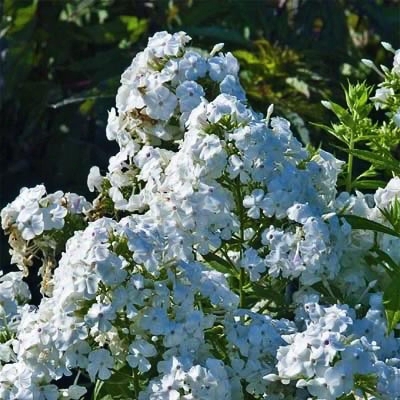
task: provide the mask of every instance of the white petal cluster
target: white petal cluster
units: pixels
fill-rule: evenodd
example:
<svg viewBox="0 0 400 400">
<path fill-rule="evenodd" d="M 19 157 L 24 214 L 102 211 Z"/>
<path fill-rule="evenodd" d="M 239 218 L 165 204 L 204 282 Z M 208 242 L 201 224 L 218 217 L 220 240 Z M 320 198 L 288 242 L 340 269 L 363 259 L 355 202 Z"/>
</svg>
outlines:
<svg viewBox="0 0 400 400">
<path fill-rule="evenodd" d="M 55 255 L 57 246 L 63 245 L 59 242 L 65 241 L 73 234 L 68 232 L 73 228 L 85 225 L 84 221 L 85 217 L 93 207 L 85 198 L 74 193 L 64 193 L 60 191 L 47 195 L 45 185 L 38 185 L 33 188 L 22 188 L 16 199 L 1 210 L 1 220 L 2 228 L 9 237 L 11 263 L 17 265 L 27 276 L 29 267 L 31 267 L 35 258 L 39 258 L 43 261 L 38 273 L 43 277 L 41 290 L 45 293 L 50 294 L 49 280 L 56 263 Z"/>
<path fill-rule="evenodd" d="M 386 42 L 381 43 L 385 49 L 393 54 L 393 65 L 391 70 L 384 66 L 381 66 L 382 73 L 370 60 L 364 60 L 367 65 L 376 71 L 376 72 L 385 79 L 380 83 L 379 83 L 374 95 L 370 98 L 374 104 L 375 108 L 386 110 L 387 114 L 390 118 L 394 128 L 395 129 L 400 127 L 400 104 L 398 99 L 400 94 L 399 92 L 400 72 L 400 49 L 395 50 L 390 44 Z"/>
<path fill-rule="evenodd" d="M 334 400 L 351 391 L 360 377 L 371 380 L 373 387 L 379 387 L 380 398 L 384 399 L 397 398 L 400 394 L 399 378 L 400 368 L 400 341 L 394 337 L 393 333 L 388 336 L 385 333 L 385 322 L 381 295 L 371 295 L 370 307 L 364 318 L 357 320 L 355 311 L 347 306 L 332 306 L 328 307 L 320 306 L 316 297 L 312 295 L 304 305 L 304 310 L 301 314 L 305 324 L 305 329 L 289 335 L 282 335 L 287 344 L 278 348 L 276 356 L 278 361 L 277 366 L 278 374 L 270 374 L 265 376 L 265 380 L 272 381 L 281 380 L 284 385 L 296 380 L 296 386 L 300 388 L 306 388 L 309 393 L 319 399 Z"/>
</svg>

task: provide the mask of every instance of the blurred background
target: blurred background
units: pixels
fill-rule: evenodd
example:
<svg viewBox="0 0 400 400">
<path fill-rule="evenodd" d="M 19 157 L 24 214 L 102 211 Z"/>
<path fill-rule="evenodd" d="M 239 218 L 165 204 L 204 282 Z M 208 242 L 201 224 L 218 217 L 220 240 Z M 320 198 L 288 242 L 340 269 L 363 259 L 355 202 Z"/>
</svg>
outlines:
<svg viewBox="0 0 400 400">
<path fill-rule="evenodd" d="M 239 59 L 241 66 L 241 82 L 248 94 L 250 104 L 257 110 L 265 113 L 271 103 L 275 104 L 275 115 L 281 115 L 290 120 L 295 133 L 304 142 L 333 151 L 330 137 L 315 126 L 313 122 L 328 124 L 332 116 L 321 105 L 321 100 L 328 99 L 344 104 L 342 85 L 358 81 L 378 82 L 378 76 L 360 62 L 362 58 L 372 59 L 377 65 L 391 63 L 391 56 L 379 44 L 383 40 L 398 48 L 400 39 L 400 0 L 160 0 L 146 1 L 124 0 L 2 0 L 0 8 L 0 209 L 17 196 L 21 187 L 44 183 L 49 192 L 59 190 L 75 192 L 91 198 L 86 186 L 86 178 L 91 165 L 98 165 L 102 171 L 106 170 L 109 157 L 117 152 L 116 144 L 106 141 L 105 132 L 108 111 L 113 105 L 121 74 L 138 51 L 146 46 L 148 37 L 160 30 L 176 31 L 185 30 L 193 39 L 192 46 L 210 50 L 216 43 L 225 42 L 224 51 L 230 51 Z M 9 263 L 7 239 L 0 233 L 0 267 L 7 271 Z"/>
</svg>

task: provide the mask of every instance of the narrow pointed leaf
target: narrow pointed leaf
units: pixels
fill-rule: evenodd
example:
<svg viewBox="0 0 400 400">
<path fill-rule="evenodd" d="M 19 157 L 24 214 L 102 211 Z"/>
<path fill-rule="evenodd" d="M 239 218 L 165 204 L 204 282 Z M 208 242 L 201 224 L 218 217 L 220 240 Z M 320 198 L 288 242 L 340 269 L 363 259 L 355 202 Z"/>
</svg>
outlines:
<svg viewBox="0 0 400 400">
<path fill-rule="evenodd" d="M 369 220 L 365 218 L 353 215 L 343 215 L 347 222 L 351 225 L 353 229 L 357 229 L 370 230 L 376 232 L 388 234 L 396 237 L 400 237 L 400 234 L 391 228 L 376 222 Z"/>
<path fill-rule="evenodd" d="M 400 283 L 400 274 L 397 274 L 395 278 L 391 282 L 388 287 L 384 290 L 383 300 L 387 321 L 387 330 L 389 334 L 392 331 L 400 321 L 400 289 L 399 291 Z"/>
<path fill-rule="evenodd" d="M 210 253 L 206 255 L 203 255 L 203 257 L 210 265 L 213 268 L 219 272 L 232 274 L 232 270 L 233 270 L 232 266 L 225 260 L 217 255 L 212 253 Z"/>
</svg>

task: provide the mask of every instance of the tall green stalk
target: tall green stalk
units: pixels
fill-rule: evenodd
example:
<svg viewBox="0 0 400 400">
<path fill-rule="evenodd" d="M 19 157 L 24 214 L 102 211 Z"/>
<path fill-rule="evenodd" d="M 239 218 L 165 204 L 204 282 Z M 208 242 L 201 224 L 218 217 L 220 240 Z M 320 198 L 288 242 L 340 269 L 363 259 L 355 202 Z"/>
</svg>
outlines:
<svg viewBox="0 0 400 400">
<path fill-rule="evenodd" d="M 243 197 L 241 192 L 240 181 L 238 178 L 235 185 L 236 191 L 236 202 L 239 218 L 239 223 L 240 251 L 239 249 L 240 255 L 240 259 L 244 258 L 243 257 L 244 229 L 244 218 L 243 201 Z M 239 302 L 240 308 L 244 308 L 245 302 L 245 297 L 244 299 L 245 294 L 243 289 L 245 285 L 245 270 L 241 266 L 239 276 Z"/>
<path fill-rule="evenodd" d="M 354 147 L 354 134 L 353 129 L 350 129 L 349 154 L 348 152 L 348 156 L 347 165 L 346 188 L 346 191 L 350 193 L 352 189 L 352 183 L 353 165 L 353 161 L 354 157 L 352 151 L 353 153 Z"/>
</svg>

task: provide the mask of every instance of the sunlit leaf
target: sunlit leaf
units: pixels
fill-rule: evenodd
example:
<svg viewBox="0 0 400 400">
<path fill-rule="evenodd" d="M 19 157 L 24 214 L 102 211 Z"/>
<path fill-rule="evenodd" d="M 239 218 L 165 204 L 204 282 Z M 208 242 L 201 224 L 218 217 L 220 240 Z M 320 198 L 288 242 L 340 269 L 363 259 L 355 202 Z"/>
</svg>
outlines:
<svg viewBox="0 0 400 400">
<path fill-rule="evenodd" d="M 389 334 L 392 331 L 400 321 L 400 289 L 399 291 L 400 283 L 400 273 L 398 273 L 392 280 L 384 292 L 383 299 L 384 306 L 387 320 L 387 330 Z"/>
</svg>

